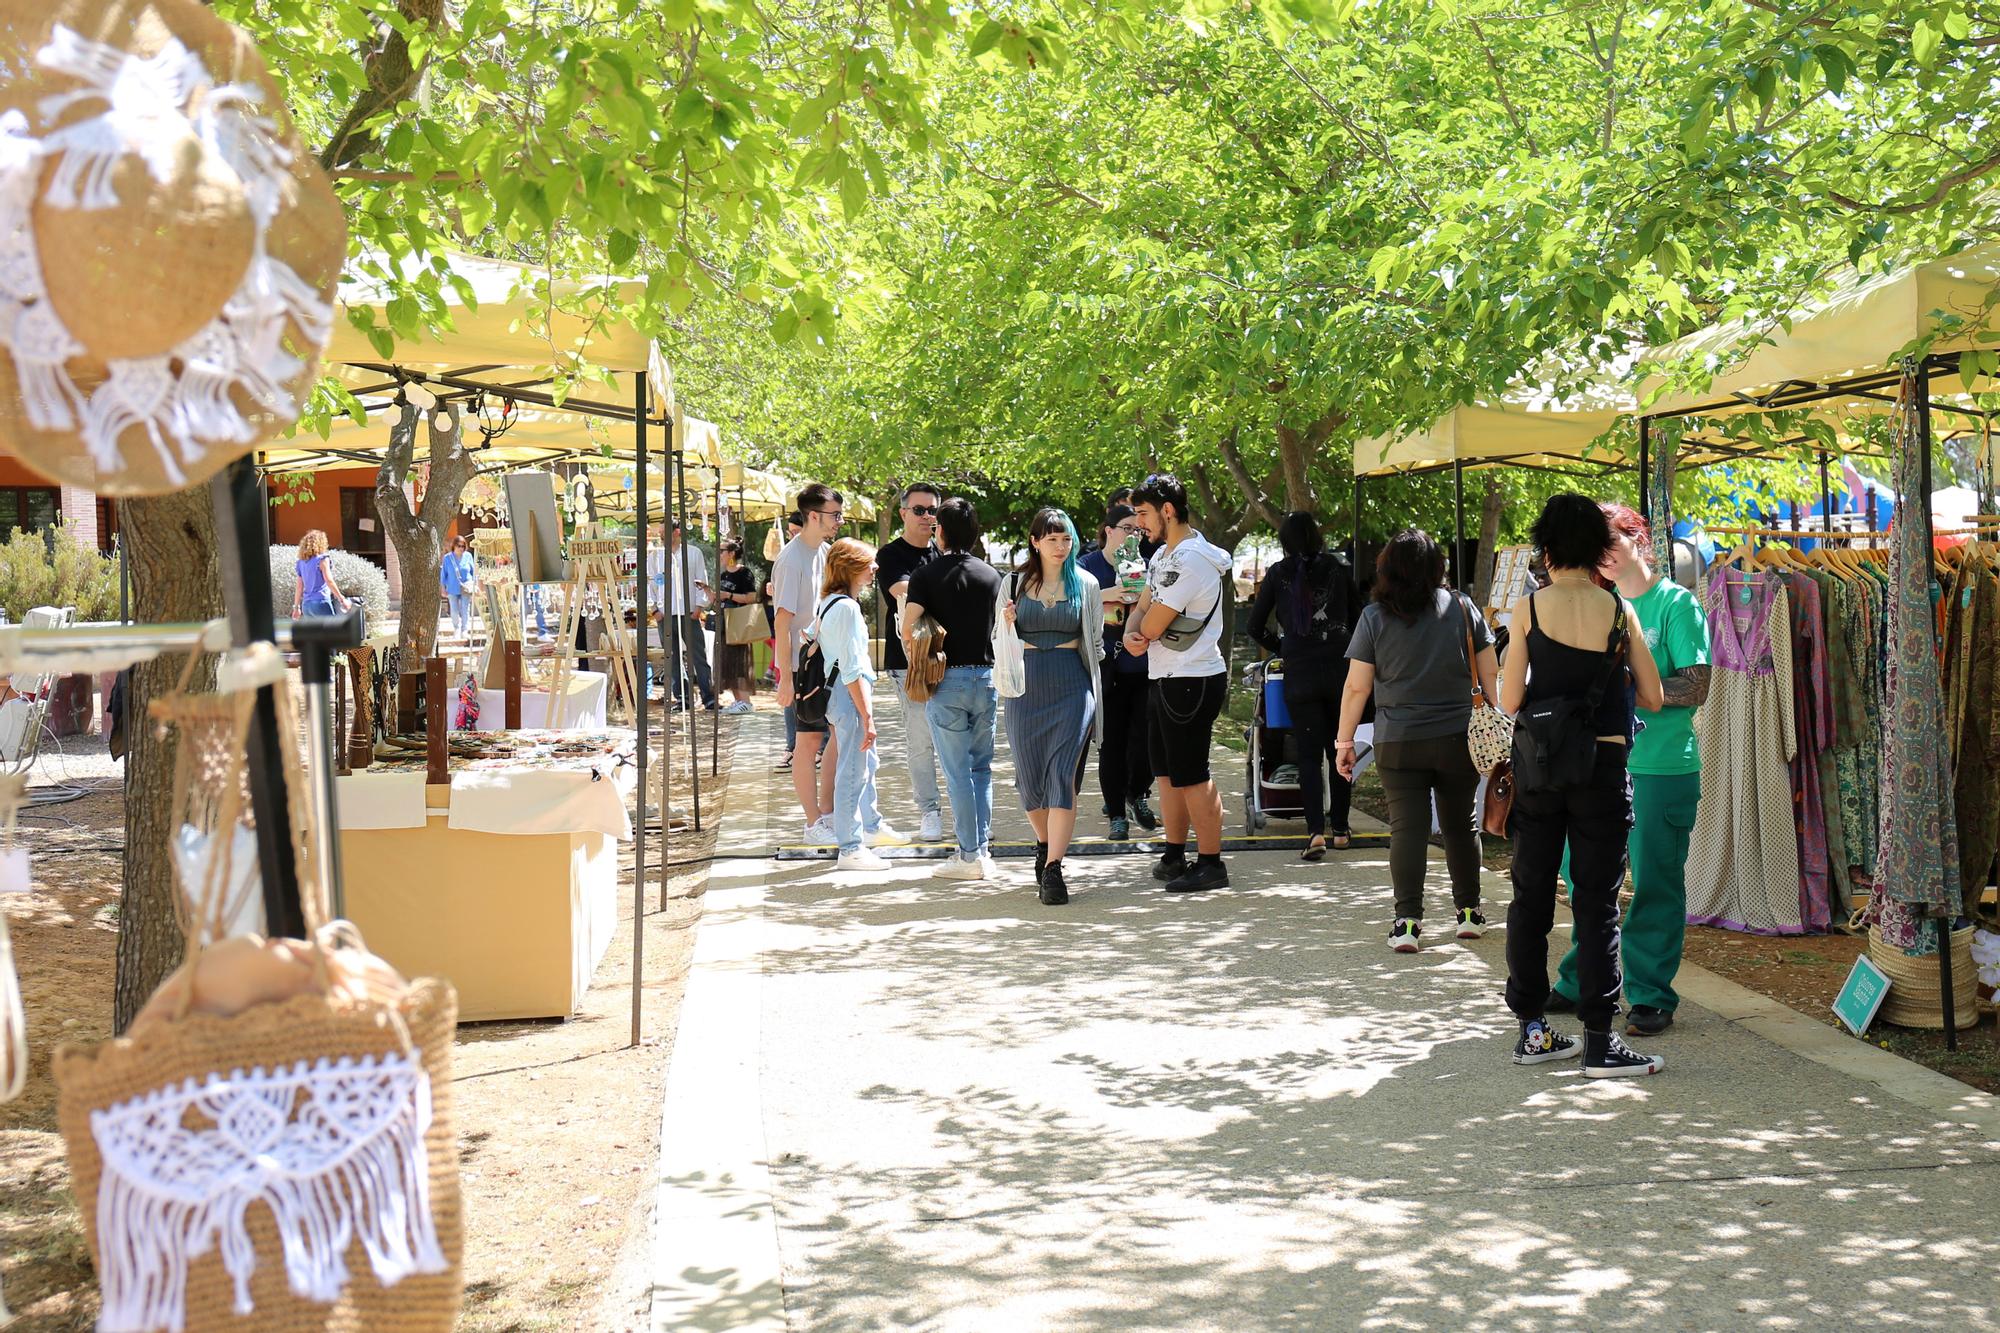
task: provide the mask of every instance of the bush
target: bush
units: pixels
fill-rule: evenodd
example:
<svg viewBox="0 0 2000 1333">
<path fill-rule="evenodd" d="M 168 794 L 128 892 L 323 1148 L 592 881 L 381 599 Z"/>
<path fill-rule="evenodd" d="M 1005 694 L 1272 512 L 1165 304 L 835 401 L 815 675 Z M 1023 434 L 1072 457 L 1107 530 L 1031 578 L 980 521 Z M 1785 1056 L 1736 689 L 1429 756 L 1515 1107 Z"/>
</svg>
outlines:
<svg viewBox="0 0 2000 1333">
<path fill-rule="evenodd" d="M 101 621 L 117 617 L 119 586 L 117 560 L 77 541 L 65 526 L 58 525 L 38 534 L 16 529 L 0 548 L 0 601 L 10 621 L 18 623 L 26 611 L 38 606 L 75 606 L 78 620 Z"/>
<path fill-rule="evenodd" d="M 363 603 L 371 627 L 388 621 L 390 608 L 387 577 L 383 571 L 365 558 L 343 550 L 330 551 L 334 582 L 348 597 Z M 282 619 L 291 616 L 297 581 L 296 566 L 298 557 L 296 545 L 270 547 L 270 574 L 274 615 Z"/>
</svg>

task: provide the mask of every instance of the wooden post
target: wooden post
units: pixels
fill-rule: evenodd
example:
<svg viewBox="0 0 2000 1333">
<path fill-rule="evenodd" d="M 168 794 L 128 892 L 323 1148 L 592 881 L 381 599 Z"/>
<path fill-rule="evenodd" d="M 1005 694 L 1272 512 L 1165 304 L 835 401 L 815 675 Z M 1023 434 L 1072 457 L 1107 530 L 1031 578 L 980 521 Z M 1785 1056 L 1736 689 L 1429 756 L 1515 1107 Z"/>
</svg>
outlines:
<svg viewBox="0 0 2000 1333">
<path fill-rule="evenodd" d="M 365 646 L 351 651 L 347 657 L 353 678 L 354 714 L 346 745 L 349 769 L 363 769 L 371 766 L 374 756 L 374 649 Z"/>
<path fill-rule="evenodd" d="M 427 783 L 431 785 L 448 785 L 447 743 L 449 716 L 449 680 L 445 658 L 432 656 L 425 662 L 426 695 Z"/>
<path fill-rule="evenodd" d="M 522 681 L 523 671 L 522 646 L 519 640 L 508 640 L 505 644 L 504 670 L 505 674 L 504 725 L 507 730 L 519 730 L 522 725 Z"/>
<path fill-rule="evenodd" d="M 341 659 L 336 658 L 332 667 L 334 694 L 333 716 L 330 720 L 330 729 L 336 742 L 340 742 L 346 713 L 348 685 L 348 672 L 344 670 Z M 344 743 L 337 743 L 332 747 L 336 774 L 344 776 L 350 774 L 349 747 Z"/>
</svg>

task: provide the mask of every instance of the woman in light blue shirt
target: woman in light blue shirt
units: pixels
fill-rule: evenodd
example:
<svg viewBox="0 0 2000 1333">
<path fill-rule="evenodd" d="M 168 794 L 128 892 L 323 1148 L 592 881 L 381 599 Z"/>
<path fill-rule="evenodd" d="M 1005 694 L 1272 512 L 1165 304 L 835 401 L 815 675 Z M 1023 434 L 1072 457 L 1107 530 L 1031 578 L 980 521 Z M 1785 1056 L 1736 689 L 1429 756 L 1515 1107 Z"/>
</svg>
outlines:
<svg viewBox="0 0 2000 1333">
<path fill-rule="evenodd" d="M 455 631 L 462 636 L 470 635 L 472 617 L 471 596 L 476 584 L 474 559 L 463 535 L 454 537 L 440 567 L 440 590 L 447 598 Z"/>
<path fill-rule="evenodd" d="M 868 628 L 857 598 L 875 580 L 875 549 L 855 539 L 840 539 L 828 547 L 815 632 L 826 674 L 829 693 L 827 715 L 835 736 L 836 773 L 832 809 L 833 832 L 839 848 L 838 869 L 860 871 L 885 871 L 889 864 L 871 849 L 907 841 L 880 818 L 876 784 L 878 757 L 871 687 L 875 676 L 869 648 Z"/>
</svg>

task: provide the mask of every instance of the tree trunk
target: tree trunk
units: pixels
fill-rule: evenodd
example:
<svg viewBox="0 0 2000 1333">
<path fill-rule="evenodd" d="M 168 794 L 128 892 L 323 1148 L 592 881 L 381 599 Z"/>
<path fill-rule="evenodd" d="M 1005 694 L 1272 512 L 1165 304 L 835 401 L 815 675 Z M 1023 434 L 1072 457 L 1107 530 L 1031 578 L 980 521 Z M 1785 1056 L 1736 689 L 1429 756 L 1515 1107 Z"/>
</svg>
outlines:
<svg viewBox="0 0 2000 1333">
<path fill-rule="evenodd" d="M 177 655 L 167 655 L 134 668 L 127 696 L 125 776 L 125 853 L 114 988 L 114 1029 L 120 1033 L 184 955 L 175 906 L 176 887 L 168 850 L 176 740 L 158 738 L 148 716 L 149 701 L 173 690 L 185 660 Z M 223 614 L 210 488 L 199 486 L 169 496 L 125 502 L 121 532 L 131 572 L 135 620 L 154 623 L 207 620 Z M 192 688 L 212 689 L 213 665 L 203 664 Z M 262 587 L 268 573 L 261 569 L 249 571 L 252 587 Z"/>
<path fill-rule="evenodd" d="M 424 495 L 414 513 L 402 486 L 413 466 L 417 419 L 423 414 L 414 404 L 404 404 L 375 483 L 376 508 L 403 570 L 403 597 L 400 616 L 400 641 L 406 665 L 429 658 L 435 646 L 441 597 L 439 578 L 446 530 L 459 511 L 463 491 L 476 472 L 475 463 L 462 438 L 462 425 L 455 406 L 445 405 L 436 410 L 449 418 L 453 428 L 440 431 L 435 414 L 427 421 L 429 474 Z"/>
<path fill-rule="evenodd" d="M 1492 582 L 1496 566 L 1495 558 L 1503 506 L 1501 485 L 1498 472 L 1489 470 L 1484 473 L 1485 489 L 1482 501 L 1474 594 L 1475 604 L 1481 607 L 1491 605 Z"/>
</svg>

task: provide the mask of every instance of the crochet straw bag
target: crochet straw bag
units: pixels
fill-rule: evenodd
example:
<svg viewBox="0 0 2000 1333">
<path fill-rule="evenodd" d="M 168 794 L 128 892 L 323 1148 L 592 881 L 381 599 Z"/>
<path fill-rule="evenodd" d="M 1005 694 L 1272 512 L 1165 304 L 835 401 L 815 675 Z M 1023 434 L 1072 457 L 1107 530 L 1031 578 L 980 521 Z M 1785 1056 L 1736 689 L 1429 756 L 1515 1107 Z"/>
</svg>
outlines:
<svg viewBox="0 0 2000 1333">
<path fill-rule="evenodd" d="M 1913 956 L 1881 939 L 1879 928 L 1871 926 L 1868 932 L 1868 957 L 1889 977 L 1892 984 L 1877 1016 L 1883 1021 L 1906 1028 L 1942 1029 L 1944 1025 L 1938 960 L 1937 955 Z M 1972 957 L 1973 926 L 1951 932 L 1955 1026 L 1962 1028 L 1976 1023 L 1979 1015 L 1977 969 Z"/>
<path fill-rule="evenodd" d="M 295 817 L 292 834 L 310 943 L 288 945 L 245 938 L 239 929 L 261 901 L 254 840 L 247 829 L 243 753 L 253 695 L 189 697 L 182 688 L 153 706 L 154 715 L 178 734 L 174 792 L 175 851 L 189 961 L 164 983 L 122 1039 L 55 1053 L 59 1119 L 104 1298 L 98 1328 L 106 1333 L 161 1329 L 423 1331 L 453 1328 L 461 1301 L 463 1230 L 450 1096 L 455 997 L 448 983 L 427 979 L 408 984 L 360 948 L 350 925 L 324 921 L 323 888 L 311 879 L 310 831 Z M 299 734 L 290 694 L 280 686 L 282 736 Z M 286 775 L 299 813 L 297 756 L 287 747 Z"/>
<path fill-rule="evenodd" d="M 251 41 L 195 0 L 0 0 L 0 193 L 0 444 L 50 478 L 110 495 L 158 495 L 201 482 L 296 419 L 331 332 L 335 289 L 345 252 L 345 219 L 329 184 L 296 135 L 280 92 Z"/>
</svg>

